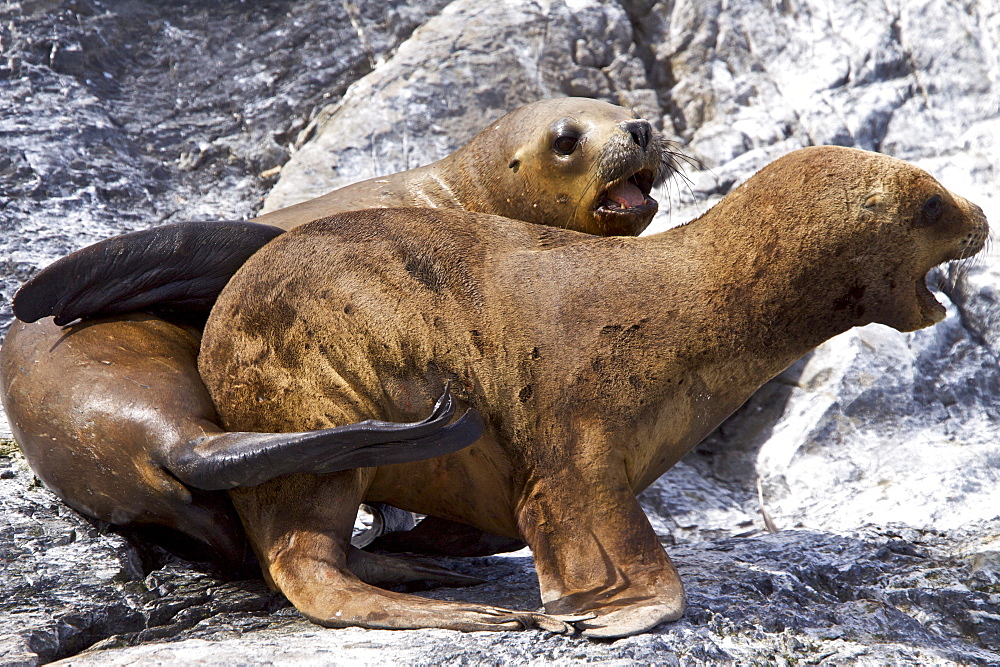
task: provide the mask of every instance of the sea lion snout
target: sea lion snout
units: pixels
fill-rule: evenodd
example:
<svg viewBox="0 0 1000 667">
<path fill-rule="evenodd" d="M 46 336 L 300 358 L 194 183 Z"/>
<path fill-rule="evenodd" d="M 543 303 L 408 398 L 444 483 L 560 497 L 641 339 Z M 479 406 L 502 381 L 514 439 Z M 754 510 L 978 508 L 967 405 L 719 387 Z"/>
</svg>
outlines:
<svg viewBox="0 0 1000 667">
<path fill-rule="evenodd" d="M 983 250 L 990 235 L 990 227 L 985 213 L 981 207 L 963 198 L 959 198 L 968 206 L 968 216 L 973 224 L 973 229 L 967 233 L 961 242 L 961 259 L 969 258 Z"/>
<path fill-rule="evenodd" d="M 629 134 L 633 142 L 645 151 L 650 141 L 652 130 L 650 123 L 644 119 L 638 119 L 625 122 L 621 124 L 622 129 Z"/>
<path fill-rule="evenodd" d="M 980 252 L 985 246 L 990 234 L 988 221 L 982 208 L 965 198 L 939 187 L 942 193 L 929 196 L 921 205 L 917 226 L 925 226 L 934 238 L 938 239 L 939 255 L 932 260 L 934 264 L 950 261 L 966 260 Z"/>
</svg>

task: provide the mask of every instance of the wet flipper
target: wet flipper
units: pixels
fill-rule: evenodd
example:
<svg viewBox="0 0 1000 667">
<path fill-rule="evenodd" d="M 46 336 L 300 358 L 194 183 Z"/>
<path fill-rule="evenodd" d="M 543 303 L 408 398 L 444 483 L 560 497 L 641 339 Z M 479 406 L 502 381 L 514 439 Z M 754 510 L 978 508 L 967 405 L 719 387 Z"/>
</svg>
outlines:
<svg viewBox="0 0 1000 667">
<path fill-rule="evenodd" d="M 349 469 L 417 461 L 457 451 L 474 443 L 482 434 L 483 422 L 478 410 L 470 409 L 454 423 L 448 424 L 455 412 L 454 400 L 447 387 L 429 417 L 419 422 L 401 423 L 370 420 L 333 428 L 303 433 L 261 433 L 235 432 L 203 437 L 167 454 L 163 466 L 186 485 L 206 490 L 221 490 L 260 484 L 276 477 L 299 473 L 321 474 Z"/>
<path fill-rule="evenodd" d="M 57 325 L 65 325 L 81 317 L 121 314 L 149 309 L 186 314 L 206 314 L 232 276 L 250 256 L 284 231 L 270 225 L 248 222 L 189 222 L 166 225 L 113 237 L 82 249 L 54 262 L 23 285 L 13 299 L 13 312 L 21 321 L 32 322 L 52 315 Z"/>
</svg>

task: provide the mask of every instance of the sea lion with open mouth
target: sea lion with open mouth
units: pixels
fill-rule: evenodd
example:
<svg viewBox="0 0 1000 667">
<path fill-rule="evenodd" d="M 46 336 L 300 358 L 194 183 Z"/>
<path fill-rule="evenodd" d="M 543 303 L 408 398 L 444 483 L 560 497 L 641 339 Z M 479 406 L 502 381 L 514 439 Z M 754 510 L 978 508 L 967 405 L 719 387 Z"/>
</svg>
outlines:
<svg viewBox="0 0 1000 667">
<path fill-rule="evenodd" d="M 200 369 L 226 428 L 250 431 L 309 430 L 374 418 L 408 421 L 423 415 L 447 381 L 461 402 L 482 414 L 486 430 L 473 446 L 432 459 L 316 475 L 291 475 L 229 491 L 266 576 L 308 618 L 330 627 L 473 629 L 507 627 L 490 607 L 434 601 L 381 590 L 361 582 L 348 568 L 350 531 L 358 502 L 376 501 L 473 525 L 485 531 L 524 539 L 532 548 L 546 612 L 593 616 L 574 623 L 590 638 L 632 635 L 681 616 L 686 601 L 679 577 L 635 498 L 768 380 L 818 344 L 855 326 L 878 322 L 908 332 L 942 320 L 945 311 L 926 288 L 926 275 L 935 265 L 974 256 L 987 240 L 988 226 L 981 209 L 947 190 L 921 169 L 886 156 L 838 146 L 798 150 L 765 167 L 698 220 L 646 238 L 602 238 L 461 211 L 410 208 L 356 211 L 313 222 L 274 240 L 247 262 L 224 289 L 206 325 Z"/>
</svg>

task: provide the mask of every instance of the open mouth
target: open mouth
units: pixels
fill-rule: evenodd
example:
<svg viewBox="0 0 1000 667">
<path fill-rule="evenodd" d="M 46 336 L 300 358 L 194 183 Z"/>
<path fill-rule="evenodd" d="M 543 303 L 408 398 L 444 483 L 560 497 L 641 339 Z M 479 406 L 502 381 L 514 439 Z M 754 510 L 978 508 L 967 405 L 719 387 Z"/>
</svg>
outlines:
<svg viewBox="0 0 1000 667">
<path fill-rule="evenodd" d="M 953 292 L 969 267 L 968 261 L 983 250 L 990 235 L 990 229 L 985 216 L 980 208 L 968 202 L 969 208 L 967 226 L 962 237 L 957 239 L 951 250 L 936 267 L 938 271 L 938 289 L 953 299 Z M 920 316 L 924 319 L 926 325 L 942 321 L 946 316 L 946 308 L 933 295 L 927 285 L 927 279 L 929 275 L 933 276 L 934 267 L 915 281 L 915 296 Z"/>
<path fill-rule="evenodd" d="M 603 194 L 599 196 L 595 214 L 602 222 L 610 233 L 617 235 L 635 235 L 642 231 L 650 222 L 658 209 L 658 202 L 650 196 L 655 176 L 651 172 L 642 170 L 624 179 L 611 184 Z"/>
<path fill-rule="evenodd" d="M 915 295 L 921 316 L 930 323 L 937 323 L 946 318 L 946 308 L 939 302 L 935 298 L 927 286 L 926 282 L 927 275 L 917 279 L 915 285 Z"/>
</svg>

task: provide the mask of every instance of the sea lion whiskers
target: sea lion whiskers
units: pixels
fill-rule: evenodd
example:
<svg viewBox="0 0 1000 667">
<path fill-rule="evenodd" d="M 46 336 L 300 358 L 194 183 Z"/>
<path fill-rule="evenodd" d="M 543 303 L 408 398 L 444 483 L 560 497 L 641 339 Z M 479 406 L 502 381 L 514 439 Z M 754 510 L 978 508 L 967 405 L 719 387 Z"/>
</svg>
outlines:
<svg viewBox="0 0 1000 667">
<path fill-rule="evenodd" d="M 692 199 L 697 199 L 693 188 L 694 182 L 683 169 L 679 163 L 683 163 L 698 170 L 703 170 L 707 169 L 706 165 L 696 157 L 690 156 L 678 150 L 674 151 L 668 148 L 679 144 L 668 140 L 664 140 L 666 147 L 663 152 L 670 154 L 665 155 L 665 159 L 670 159 L 672 164 L 665 168 L 670 168 L 674 170 L 669 177 L 665 178 L 661 184 L 653 187 L 660 193 L 661 200 L 668 204 L 668 226 L 673 226 L 673 209 L 671 205 L 671 183 L 675 184 L 678 200 L 681 195 L 682 187 L 687 190 Z"/>
<path fill-rule="evenodd" d="M 657 133 L 651 132 L 646 148 L 637 147 L 628 134 L 624 132 L 610 138 L 598 159 L 596 178 L 608 184 L 608 189 L 630 179 L 635 179 L 634 183 L 647 197 L 650 188 L 663 182 L 671 173 L 679 168 L 673 157 L 664 150 L 665 146 Z"/>
<path fill-rule="evenodd" d="M 965 288 L 966 280 L 972 271 L 985 265 L 984 257 L 988 255 L 993 244 L 992 234 L 987 240 L 981 252 L 952 260 L 934 268 L 930 278 L 935 282 L 937 287 L 955 302 L 955 295 Z"/>
</svg>

